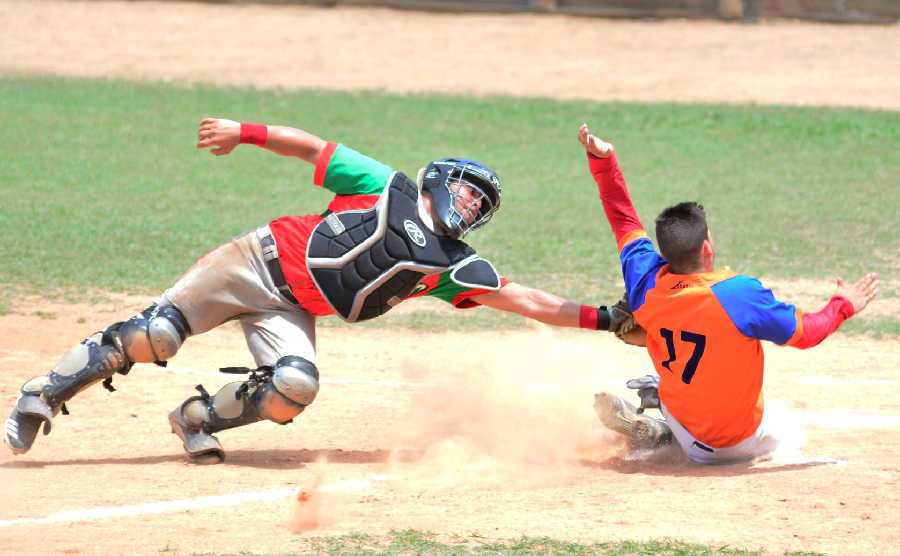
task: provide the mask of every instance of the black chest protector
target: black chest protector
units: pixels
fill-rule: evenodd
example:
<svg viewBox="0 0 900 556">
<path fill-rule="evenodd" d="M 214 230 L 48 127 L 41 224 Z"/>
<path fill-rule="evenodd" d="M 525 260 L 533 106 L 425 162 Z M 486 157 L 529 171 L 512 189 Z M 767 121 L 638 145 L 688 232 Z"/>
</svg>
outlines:
<svg viewBox="0 0 900 556">
<path fill-rule="evenodd" d="M 396 171 L 388 180 L 388 184 L 376 205 L 372 209 L 344 211 L 330 214 L 314 228 L 308 243 L 307 254 L 308 269 L 323 297 L 341 318 L 349 322 L 363 321 L 382 315 L 410 295 L 423 277 L 453 268 L 452 280 L 465 286 L 496 290 L 500 287 L 499 276 L 487 260 L 478 258 L 476 252 L 464 242 L 432 233 L 418 215 L 418 187 L 402 173 Z"/>
</svg>

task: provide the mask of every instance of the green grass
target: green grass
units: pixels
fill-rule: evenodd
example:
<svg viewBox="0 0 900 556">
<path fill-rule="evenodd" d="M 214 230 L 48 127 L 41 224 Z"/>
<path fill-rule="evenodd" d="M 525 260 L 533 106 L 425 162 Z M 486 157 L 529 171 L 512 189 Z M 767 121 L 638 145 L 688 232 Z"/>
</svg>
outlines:
<svg viewBox="0 0 900 556">
<path fill-rule="evenodd" d="M 378 537 L 365 534 L 353 534 L 336 537 L 311 537 L 300 541 L 302 548 L 294 554 L 363 555 L 437 555 L 470 556 L 563 555 L 583 556 L 592 555 L 615 556 L 742 556 L 760 555 L 764 552 L 738 549 L 726 546 L 715 546 L 690 544 L 674 540 L 654 540 L 646 542 L 602 542 L 587 544 L 557 540 L 546 537 L 523 537 L 505 540 L 491 540 L 477 534 L 451 537 L 449 541 L 441 542 L 434 533 L 414 530 L 393 531 L 386 537 Z M 784 556 L 814 556 L 818 553 L 806 552 L 802 553 L 790 552 Z M 243 552 L 239 554 L 250 556 L 258 553 Z M 172 548 L 166 547 L 162 552 L 170 552 Z"/>
<path fill-rule="evenodd" d="M 169 285 L 203 253 L 226 239 L 281 215 L 322 211 L 329 194 L 311 186 L 312 167 L 245 145 L 224 158 L 194 149 L 196 123 L 206 115 L 296 126 L 345 143 L 412 175 L 428 160 L 449 155 L 475 158 L 494 166 L 504 182 L 504 207 L 487 229 L 469 237 L 473 246 L 512 279 L 586 302 L 612 302 L 620 293 L 620 276 L 611 236 L 575 136 L 578 125 L 586 120 L 597 134 L 614 141 L 637 208 L 648 228 L 659 209 L 682 200 L 697 200 L 706 205 L 722 264 L 755 276 L 832 281 L 835 275 L 853 278 L 868 270 L 878 271 L 887 283 L 883 297 L 899 297 L 897 274 L 900 235 L 892 228 L 900 211 L 897 200 L 900 171 L 900 113 L 857 109 L 576 102 L 495 97 L 485 99 L 313 91 L 294 92 L 49 78 L 0 78 L 0 152 L 0 228 L 6 241 L 0 242 L 0 313 L 8 310 L 22 293 L 67 296 L 87 288 L 154 295 Z M 522 320 L 474 310 L 459 326 L 487 328 L 516 327 Z M 378 323 L 424 327 L 443 326 L 443 317 L 389 316 Z M 900 320 L 887 318 L 874 325 L 850 321 L 847 329 L 900 335 Z"/>
</svg>

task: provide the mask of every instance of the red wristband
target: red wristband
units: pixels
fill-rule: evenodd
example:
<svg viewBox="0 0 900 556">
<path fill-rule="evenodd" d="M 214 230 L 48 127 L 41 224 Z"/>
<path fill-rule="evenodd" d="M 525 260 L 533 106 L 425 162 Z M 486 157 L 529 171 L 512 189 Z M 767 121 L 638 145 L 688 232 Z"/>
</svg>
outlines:
<svg viewBox="0 0 900 556">
<path fill-rule="evenodd" d="M 240 143 L 247 143 L 256 145 L 262 147 L 264 147 L 267 141 L 268 131 L 266 125 L 245 123 L 241 123 L 240 136 Z"/>
<path fill-rule="evenodd" d="M 584 329 L 597 330 L 598 328 L 598 313 L 596 307 L 587 305 L 581 305 L 579 313 L 579 327 Z"/>
</svg>

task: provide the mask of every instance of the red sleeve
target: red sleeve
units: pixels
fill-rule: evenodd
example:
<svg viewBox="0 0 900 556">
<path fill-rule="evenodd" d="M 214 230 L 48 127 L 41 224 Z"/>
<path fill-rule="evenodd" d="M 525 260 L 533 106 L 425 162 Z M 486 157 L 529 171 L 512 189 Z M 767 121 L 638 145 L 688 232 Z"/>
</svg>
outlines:
<svg viewBox="0 0 900 556">
<path fill-rule="evenodd" d="M 607 218 L 618 243 L 625 235 L 636 230 L 643 230 L 643 227 L 632 204 L 624 177 L 618 165 L 615 153 L 607 158 L 599 158 L 587 152 L 590 171 L 598 186 L 599 195 Z"/>
<path fill-rule="evenodd" d="M 820 312 L 802 315 L 802 333 L 796 341 L 789 345 L 801 349 L 806 349 L 817 345 L 838 328 L 843 322 L 854 314 L 853 304 L 845 298 L 834 296 Z"/>
<path fill-rule="evenodd" d="M 337 146 L 337 143 L 329 141 L 321 153 L 316 165 L 314 173 L 314 185 L 323 186 L 328 166 L 331 158 Z"/>
</svg>

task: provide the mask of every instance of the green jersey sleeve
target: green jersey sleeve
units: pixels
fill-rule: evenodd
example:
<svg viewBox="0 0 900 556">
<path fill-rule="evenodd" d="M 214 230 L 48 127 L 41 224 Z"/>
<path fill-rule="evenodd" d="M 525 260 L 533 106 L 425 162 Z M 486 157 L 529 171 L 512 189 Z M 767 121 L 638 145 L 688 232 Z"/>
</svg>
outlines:
<svg viewBox="0 0 900 556">
<path fill-rule="evenodd" d="M 427 296 L 438 298 L 460 309 L 476 307 L 481 305 L 471 298 L 480 294 L 485 293 L 490 290 L 463 286 L 453 281 L 450 276 L 452 271 L 448 270 L 442 273 L 430 275 L 423 279 L 408 298 Z M 501 288 L 510 282 L 505 278 L 501 278 Z"/>
<path fill-rule="evenodd" d="M 337 144 L 331 153 L 324 174 L 322 186 L 338 195 L 361 195 L 380 194 L 386 185 L 389 177 L 394 171 L 391 167 L 358 152 L 342 144 Z"/>
</svg>

